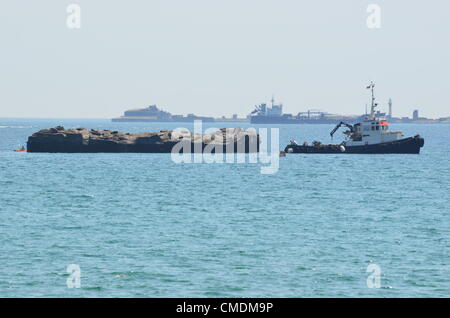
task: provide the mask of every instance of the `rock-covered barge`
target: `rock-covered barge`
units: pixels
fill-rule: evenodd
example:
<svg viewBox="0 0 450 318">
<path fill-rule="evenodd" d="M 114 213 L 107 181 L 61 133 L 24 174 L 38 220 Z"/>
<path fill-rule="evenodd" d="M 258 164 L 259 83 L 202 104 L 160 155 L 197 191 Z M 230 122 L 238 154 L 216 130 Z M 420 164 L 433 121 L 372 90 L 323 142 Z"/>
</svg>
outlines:
<svg viewBox="0 0 450 318">
<path fill-rule="evenodd" d="M 98 130 L 81 128 L 73 129 L 66 129 L 63 127 L 59 126 L 54 128 L 40 130 L 28 138 L 27 147 L 27 152 L 71 153 L 171 153 L 174 146 L 183 141 L 185 147 L 181 147 L 180 153 L 196 152 L 200 148 L 203 152 L 206 147 L 212 148 L 211 153 L 216 153 L 215 149 L 224 153 L 233 149 L 232 152 L 239 153 L 259 152 L 259 135 L 250 131 L 246 131 L 240 128 L 222 128 L 213 133 L 207 134 L 202 134 L 192 133 L 188 131 L 176 131 L 164 130 L 157 132 L 129 133 L 107 130 Z"/>
</svg>

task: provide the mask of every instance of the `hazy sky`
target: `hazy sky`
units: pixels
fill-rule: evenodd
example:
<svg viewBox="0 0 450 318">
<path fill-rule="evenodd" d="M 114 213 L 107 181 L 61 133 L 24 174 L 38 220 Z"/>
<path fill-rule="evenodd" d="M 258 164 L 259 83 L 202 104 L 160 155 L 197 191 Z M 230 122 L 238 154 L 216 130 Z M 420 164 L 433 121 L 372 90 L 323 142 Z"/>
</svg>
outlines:
<svg viewBox="0 0 450 318">
<path fill-rule="evenodd" d="M 394 116 L 409 116 L 416 107 L 421 115 L 431 117 L 450 116 L 450 1 L 446 0 L 339 0 L 148 0 L 144 1 L 80 0 L 65 1 L 61 0 L 1 0 L 0 5 L 0 117 L 94 117 L 107 118 L 121 115 L 126 109 L 156 104 L 175 114 L 195 113 L 201 115 L 246 115 L 259 103 L 270 100 L 272 93 L 284 104 L 286 113 L 296 113 L 313 107 L 334 113 L 361 114 L 370 96 L 365 88 L 370 80 L 376 81 L 377 98 L 384 108 L 389 96 L 394 100 Z M 81 29 L 68 29 L 66 8 L 71 2 L 81 5 Z M 369 29 L 366 24 L 367 8 L 372 2 L 381 6 L 381 29 Z"/>
</svg>

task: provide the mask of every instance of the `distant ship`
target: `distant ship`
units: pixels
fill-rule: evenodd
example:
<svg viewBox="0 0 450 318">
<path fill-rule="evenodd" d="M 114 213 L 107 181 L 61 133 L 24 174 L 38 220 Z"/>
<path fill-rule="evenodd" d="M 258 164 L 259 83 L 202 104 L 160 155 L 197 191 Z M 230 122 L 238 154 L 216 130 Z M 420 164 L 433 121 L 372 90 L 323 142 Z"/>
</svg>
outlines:
<svg viewBox="0 0 450 318">
<path fill-rule="evenodd" d="M 114 122 L 192 122 L 195 120 L 201 120 L 205 122 L 211 122 L 215 119 L 212 117 L 197 116 L 193 114 L 188 114 L 187 116 L 179 115 L 172 115 L 171 113 L 161 110 L 155 105 L 151 105 L 146 108 L 137 109 L 133 109 L 125 111 L 123 116 L 116 118 L 111 119 Z"/>
<path fill-rule="evenodd" d="M 375 107 L 379 104 L 375 103 L 374 90 L 375 84 L 373 82 L 366 88 L 371 89 L 372 97 L 371 113 L 362 119 L 363 121 L 352 125 L 341 121 L 330 133 L 332 138 L 334 134 L 341 126 L 345 126 L 349 129 L 343 132 L 347 137 L 341 144 L 333 145 L 323 145 L 319 142 L 315 141 L 310 146 L 305 142 L 302 146 L 292 140 L 286 147 L 284 151 L 287 153 L 348 153 L 371 154 L 383 154 L 387 153 L 408 154 L 419 154 L 424 144 L 424 139 L 419 135 L 412 137 L 404 138 L 402 131 L 389 131 L 389 124 L 380 112 L 375 112 Z"/>
<path fill-rule="evenodd" d="M 255 108 L 250 115 L 250 122 L 253 124 L 330 124 L 341 122 L 342 118 L 316 110 L 309 110 L 306 112 L 301 112 L 294 116 L 291 114 L 283 114 L 283 104 L 276 104 L 273 96 L 271 102 L 271 108 L 265 102 L 255 107 Z"/>
</svg>

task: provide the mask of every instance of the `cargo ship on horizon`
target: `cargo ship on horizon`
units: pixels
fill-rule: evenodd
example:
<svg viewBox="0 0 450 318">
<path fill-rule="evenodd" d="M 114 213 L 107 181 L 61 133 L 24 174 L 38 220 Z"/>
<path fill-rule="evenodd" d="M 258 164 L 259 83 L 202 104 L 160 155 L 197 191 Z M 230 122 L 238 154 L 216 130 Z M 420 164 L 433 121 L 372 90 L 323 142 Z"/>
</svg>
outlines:
<svg viewBox="0 0 450 318">
<path fill-rule="evenodd" d="M 272 96 L 270 108 L 265 102 L 255 107 L 255 108 L 250 115 L 250 122 L 253 124 L 336 124 L 343 120 L 351 121 L 355 121 L 356 117 L 346 117 L 327 113 L 319 110 L 311 109 L 305 112 L 300 112 L 295 116 L 291 114 L 283 114 L 283 104 L 276 104 L 273 96 Z"/>
</svg>

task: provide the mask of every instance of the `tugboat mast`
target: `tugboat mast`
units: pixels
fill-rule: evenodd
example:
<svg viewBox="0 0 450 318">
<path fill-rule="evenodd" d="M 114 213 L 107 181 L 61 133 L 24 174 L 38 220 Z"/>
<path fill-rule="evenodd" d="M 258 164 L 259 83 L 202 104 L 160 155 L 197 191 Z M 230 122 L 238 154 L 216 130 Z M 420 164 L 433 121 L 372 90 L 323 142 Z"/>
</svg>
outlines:
<svg viewBox="0 0 450 318">
<path fill-rule="evenodd" d="M 371 94 L 372 98 L 371 103 L 371 114 L 370 114 L 372 118 L 375 117 L 375 108 L 377 105 L 377 103 L 375 103 L 374 89 L 375 85 L 372 81 L 368 87 L 367 85 L 367 89 L 371 89 Z"/>
</svg>

